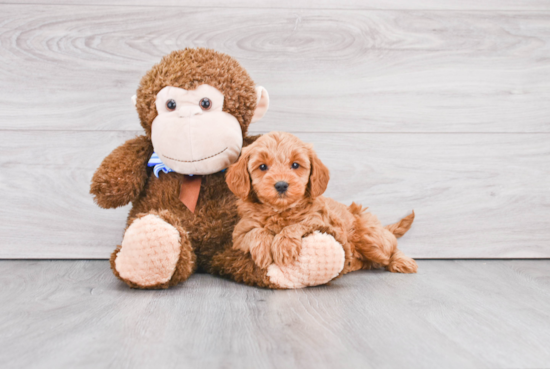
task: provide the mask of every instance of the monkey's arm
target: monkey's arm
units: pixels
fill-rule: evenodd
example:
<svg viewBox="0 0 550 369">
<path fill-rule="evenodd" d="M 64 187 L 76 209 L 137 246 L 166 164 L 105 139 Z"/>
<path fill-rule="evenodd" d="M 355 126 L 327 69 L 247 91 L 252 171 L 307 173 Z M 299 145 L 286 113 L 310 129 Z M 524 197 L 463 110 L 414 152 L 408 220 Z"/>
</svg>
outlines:
<svg viewBox="0 0 550 369">
<path fill-rule="evenodd" d="M 264 228 L 254 220 L 242 218 L 236 226 L 233 233 L 233 248 L 245 252 L 249 252 L 252 258 L 257 265 L 262 268 L 267 268 L 273 261 L 271 254 L 271 245 L 274 238 L 274 234 L 268 230 Z"/>
<path fill-rule="evenodd" d="M 136 199 L 145 186 L 148 178 L 147 167 L 147 163 L 153 152 L 153 147 L 150 139 L 145 136 L 140 136 L 125 142 L 105 158 L 93 176 L 91 186 L 90 192 L 94 197 L 95 202 L 101 207 L 106 208 L 116 208 L 127 204 Z"/>
</svg>

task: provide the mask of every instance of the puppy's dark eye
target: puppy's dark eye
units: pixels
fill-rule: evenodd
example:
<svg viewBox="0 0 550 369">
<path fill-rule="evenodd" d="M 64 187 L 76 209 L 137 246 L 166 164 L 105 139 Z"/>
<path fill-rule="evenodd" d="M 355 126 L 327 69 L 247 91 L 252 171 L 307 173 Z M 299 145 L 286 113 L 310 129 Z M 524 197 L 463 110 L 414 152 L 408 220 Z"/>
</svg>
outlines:
<svg viewBox="0 0 550 369">
<path fill-rule="evenodd" d="M 206 110 L 210 109 L 212 105 L 211 101 L 210 99 L 205 97 L 206 98 L 201 99 L 199 103 L 201 109 Z"/>
<path fill-rule="evenodd" d="M 266 171 L 268 169 L 267 165 L 263 164 L 262 163 L 259 167 L 260 170 L 262 171 Z"/>
<path fill-rule="evenodd" d="M 166 102 L 166 106 L 168 110 L 172 111 L 176 109 L 176 104 L 175 100 L 171 99 Z"/>
<path fill-rule="evenodd" d="M 298 169 L 300 166 L 298 163 L 294 162 L 291 167 L 293 168 L 291 169 Z"/>
</svg>

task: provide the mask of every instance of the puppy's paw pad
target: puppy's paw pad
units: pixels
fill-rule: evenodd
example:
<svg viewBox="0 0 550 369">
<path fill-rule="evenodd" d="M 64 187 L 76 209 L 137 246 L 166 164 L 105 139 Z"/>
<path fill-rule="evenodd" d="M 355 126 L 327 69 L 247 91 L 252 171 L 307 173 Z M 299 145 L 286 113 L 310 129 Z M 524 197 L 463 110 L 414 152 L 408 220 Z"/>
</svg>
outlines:
<svg viewBox="0 0 550 369">
<path fill-rule="evenodd" d="M 181 239 L 178 230 L 171 225 L 155 215 L 149 214 L 134 221 L 126 231 L 122 242 L 121 249 L 115 258 L 115 268 L 121 278 L 144 287 L 154 286 L 169 281 L 173 274 L 181 251 Z"/>
<path fill-rule="evenodd" d="M 316 232 L 311 235 L 302 239 L 301 251 L 296 261 L 290 265 L 280 266 L 273 264 L 268 268 L 268 276 L 271 282 L 282 288 L 300 288 L 325 284 L 338 276 L 343 269 L 345 261 L 345 254 L 342 245 L 329 235 Z"/>
</svg>

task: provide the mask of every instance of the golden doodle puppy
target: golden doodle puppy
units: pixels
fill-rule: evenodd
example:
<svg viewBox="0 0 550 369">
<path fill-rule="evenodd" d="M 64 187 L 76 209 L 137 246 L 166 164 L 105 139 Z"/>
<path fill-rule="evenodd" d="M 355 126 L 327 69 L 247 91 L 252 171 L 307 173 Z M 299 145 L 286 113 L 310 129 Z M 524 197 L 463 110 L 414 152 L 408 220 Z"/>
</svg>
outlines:
<svg viewBox="0 0 550 369">
<path fill-rule="evenodd" d="M 416 273 L 417 263 L 397 249 L 397 239 L 409 229 L 414 219 L 414 212 L 397 223 L 384 227 L 377 218 L 361 206 L 353 203 L 349 207 L 332 199 L 321 196 L 325 191 L 329 180 L 329 171 L 317 156 L 312 147 L 289 133 L 273 132 L 257 139 L 254 143 L 243 149 L 239 160 L 228 169 L 226 179 L 229 189 L 239 198 L 238 211 L 241 219 L 233 231 L 233 247 L 249 253 L 257 265 L 264 268 L 271 264 L 286 265 L 296 260 L 300 252 L 303 237 L 317 231 L 330 234 L 342 244 L 347 257 L 342 274 L 355 270 L 385 267 L 391 272 Z"/>
</svg>

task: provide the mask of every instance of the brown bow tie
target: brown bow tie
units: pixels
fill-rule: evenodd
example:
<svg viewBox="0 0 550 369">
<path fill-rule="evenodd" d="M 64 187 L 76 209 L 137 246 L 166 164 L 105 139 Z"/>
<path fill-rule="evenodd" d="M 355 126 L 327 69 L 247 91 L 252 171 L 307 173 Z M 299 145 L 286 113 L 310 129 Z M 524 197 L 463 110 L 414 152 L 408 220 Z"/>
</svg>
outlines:
<svg viewBox="0 0 550 369">
<path fill-rule="evenodd" d="M 186 207 L 193 213 L 194 213 L 199 196 L 202 179 L 202 175 L 197 175 L 189 176 L 185 175 L 182 182 L 180 192 L 179 198 Z"/>
</svg>

